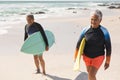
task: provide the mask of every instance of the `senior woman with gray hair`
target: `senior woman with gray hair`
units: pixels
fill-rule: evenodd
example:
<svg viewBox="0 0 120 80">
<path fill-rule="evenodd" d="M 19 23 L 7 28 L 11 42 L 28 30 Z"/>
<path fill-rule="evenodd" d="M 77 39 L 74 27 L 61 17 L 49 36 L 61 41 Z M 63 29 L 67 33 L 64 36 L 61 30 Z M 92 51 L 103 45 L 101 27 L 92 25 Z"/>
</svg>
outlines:
<svg viewBox="0 0 120 80">
<path fill-rule="evenodd" d="M 109 33 L 107 29 L 101 25 L 100 24 L 102 20 L 102 12 L 100 10 L 96 10 L 92 12 L 90 16 L 91 20 L 91 24 L 90 26 L 83 29 L 82 31 L 76 47 L 75 55 L 74 59 L 75 57 L 75 60 L 78 53 L 78 50 L 80 46 L 80 44 L 83 38 L 85 38 L 86 42 L 83 53 L 83 59 L 86 65 L 87 70 L 88 74 L 88 80 L 96 80 L 96 75 L 98 70 L 102 64 L 105 58 L 106 60 L 105 59 L 105 64 L 104 66 L 105 70 L 109 67 L 110 63 L 111 53 L 111 42 Z"/>
</svg>

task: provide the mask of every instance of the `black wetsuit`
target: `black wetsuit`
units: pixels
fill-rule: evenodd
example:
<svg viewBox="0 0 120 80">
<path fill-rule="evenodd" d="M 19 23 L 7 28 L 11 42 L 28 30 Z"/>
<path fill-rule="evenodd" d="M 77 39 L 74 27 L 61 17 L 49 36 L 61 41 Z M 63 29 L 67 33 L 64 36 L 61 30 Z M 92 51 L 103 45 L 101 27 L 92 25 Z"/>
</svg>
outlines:
<svg viewBox="0 0 120 80">
<path fill-rule="evenodd" d="M 86 41 L 85 47 L 84 50 L 84 55 L 88 56 L 86 57 L 94 58 L 100 56 L 105 55 L 105 48 L 106 50 L 106 55 L 109 56 L 111 55 L 111 43 L 109 34 L 106 28 L 105 28 L 101 26 L 97 27 L 99 28 L 95 28 L 89 27 L 84 29 L 81 34 L 80 39 L 78 41 L 76 49 L 77 48 L 78 50 L 83 37 L 85 37 Z"/>
<path fill-rule="evenodd" d="M 26 24 L 25 29 L 25 34 L 24 39 L 25 41 L 28 37 L 28 35 L 30 35 L 36 32 L 40 31 L 40 32 L 42 35 L 45 42 L 46 46 L 50 46 L 48 45 L 48 41 L 43 28 L 42 27 L 39 23 L 34 22 L 32 25 L 28 26 L 28 24 Z"/>
</svg>

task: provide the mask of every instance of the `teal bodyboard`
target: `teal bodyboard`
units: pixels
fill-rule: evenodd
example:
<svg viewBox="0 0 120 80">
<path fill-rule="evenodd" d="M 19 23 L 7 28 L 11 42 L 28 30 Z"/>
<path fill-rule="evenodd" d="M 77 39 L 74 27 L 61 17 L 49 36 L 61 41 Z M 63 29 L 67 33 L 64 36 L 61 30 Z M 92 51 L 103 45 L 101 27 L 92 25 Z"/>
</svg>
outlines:
<svg viewBox="0 0 120 80">
<path fill-rule="evenodd" d="M 46 45 L 42 36 L 40 32 L 36 32 L 34 33 L 27 38 L 21 48 L 21 52 L 28 53 L 26 54 L 40 55 L 46 50 L 45 47 L 46 49 Z M 48 41 L 49 47 L 49 48 L 54 44 L 55 40 L 54 34 L 50 31 L 46 30 L 45 29 L 45 33 Z"/>
</svg>

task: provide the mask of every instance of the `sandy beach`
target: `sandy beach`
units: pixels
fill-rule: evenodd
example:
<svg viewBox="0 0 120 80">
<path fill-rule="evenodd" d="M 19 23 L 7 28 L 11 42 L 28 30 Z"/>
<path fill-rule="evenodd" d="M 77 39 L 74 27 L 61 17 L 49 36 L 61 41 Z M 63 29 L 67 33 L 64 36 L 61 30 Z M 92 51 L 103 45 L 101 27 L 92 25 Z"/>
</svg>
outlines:
<svg viewBox="0 0 120 80">
<path fill-rule="evenodd" d="M 84 62 L 81 59 L 81 72 L 74 72 L 73 69 L 74 60 L 73 62 L 73 56 L 78 38 L 79 38 L 80 33 L 83 28 L 90 24 L 89 19 L 89 15 L 87 14 L 91 11 L 89 10 L 85 10 L 86 15 L 84 16 L 79 16 L 79 14 L 73 15 L 75 16 L 59 17 L 52 17 L 41 19 L 36 19 L 36 22 L 39 22 L 44 28 L 53 32 L 56 40 L 54 45 L 46 52 L 44 52 L 44 57 L 46 64 L 46 71 L 47 75 L 45 76 L 44 76 L 41 74 L 35 74 L 35 70 L 36 70 L 33 59 L 33 56 L 31 55 L 25 54 L 21 52 L 20 53 L 20 49 L 24 41 L 23 42 L 24 36 L 24 27 L 26 23 L 26 21 L 20 22 L 22 23 L 17 23 L 9 26 L 13 27 L 9 29 L 8 28 L 8 33 L 3 35 L 0 35 L 0 77 L 1 80 L 87 80 L 87 74 Z M 120 49 L 119 51 L 120 39 L 119 35 L 120 33 L 120 10 L 111 10 L 111 13 L 108 13 L 109 10 L 104 10 L 103 13 L 103 19 L 101 25 L 105 26 L 109 31 L 111 36 L 112 44 L 112 56 L 111 63 L 109 69 L 105 71 L 104 68 L 104 62 L 103 64 L 100 68 L 97 75 L 97 80 L 120 80 L 120 75 L 119 77 L 120 71 L 119 65 L 120 66 L 119 60 L 120 61 L 119 55 Z"/>
</svg>

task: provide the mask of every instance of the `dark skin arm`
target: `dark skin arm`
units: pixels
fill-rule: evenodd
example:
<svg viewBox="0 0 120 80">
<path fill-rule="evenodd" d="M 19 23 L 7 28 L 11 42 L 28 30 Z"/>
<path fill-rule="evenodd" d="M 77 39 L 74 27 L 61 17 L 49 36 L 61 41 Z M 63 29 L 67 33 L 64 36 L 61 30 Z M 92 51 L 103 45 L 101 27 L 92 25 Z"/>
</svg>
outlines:
<svg viewBox="0 0 120 80">
<path fill-rule="evenodd" d="M 104 66 L 104 68 L 105 70 L 109 68 L 110 64 L 110 62 L 111 56 L 106 56 L 106 60 Z"/>
<path fill-rule="evenodd" d="M 46 51 L 50 50 L 49 49 L 48 45 L 47 47 L 46 45 Z"/>
</svg>

